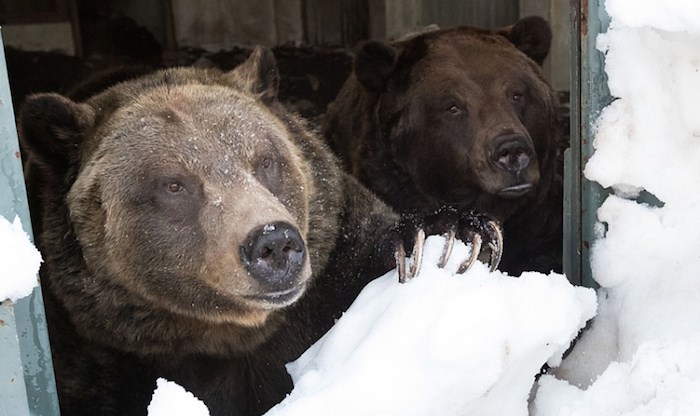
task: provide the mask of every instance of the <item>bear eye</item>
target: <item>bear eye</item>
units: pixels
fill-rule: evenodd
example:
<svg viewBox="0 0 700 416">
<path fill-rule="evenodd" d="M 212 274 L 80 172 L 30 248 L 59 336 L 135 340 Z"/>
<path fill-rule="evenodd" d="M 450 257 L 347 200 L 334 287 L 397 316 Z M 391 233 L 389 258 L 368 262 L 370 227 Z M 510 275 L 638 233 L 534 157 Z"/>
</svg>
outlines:
<svg viewBox="0 0 700 416">
<path fill-rule="evenodd" d="M 281 189 L 284 178 L 283 175 L 285 164 L 284 160 L 275 155 L 268 155 L 259 159 L 256 164 L 253 173 L 259 182 L 274 194 Z"/>
<path fill-rule="evenodd" d="M 180 192 L 184 190 L 184 186 L 180 183 L 176 181 L 167 182 L 165 188 L 171 193 L 175 194 Z"/>
<path fill-rule="evenodd" d="M 149 183 L 143 183 L 145 185 L 142 202 L 152 208 L 154 214 L 156 214 L 165 221 L 173 222 L 190 221 L 195 217 L 205 202 L 205 197 L 202 180 L 192 175 L 174 172 L 169 176 L 167 172 L 162 176 L 153 178 Z"/>
<path fill-rule="evenodd" d="M 457 115 L 462 113 L 462 111 L 460 107 L 456 105 L 452 105 L 447 108 L 447 110 L 448 112 L 453 115 Z"/>
<path fill-rule="evenodd" d="M 516 102 L 520 102 L 523 99 L 524 95 L 522 92 L 514 92 L 511 97 L 512 101 L 518 103 Z"/>
</svg>

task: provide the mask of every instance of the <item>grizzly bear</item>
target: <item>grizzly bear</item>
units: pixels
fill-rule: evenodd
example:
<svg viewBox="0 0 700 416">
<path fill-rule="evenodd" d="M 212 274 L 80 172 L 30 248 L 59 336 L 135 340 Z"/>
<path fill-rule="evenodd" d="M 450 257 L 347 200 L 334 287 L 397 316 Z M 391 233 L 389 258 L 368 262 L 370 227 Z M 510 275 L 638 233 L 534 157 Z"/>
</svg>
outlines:
<svg viewBox="0 0 700 416">
<path fill-rule="evenodd" d="M 503 223 L 505 243 L 500 269 L 516 276 L 525 270 L 561 271 L 562 227 L 562 179 L 564 142 L 556 112 L 557 100 L 539 65 L 548 55 L 552 33 L 547 22 L 540 17 L 528 17 L 498 32 L 466 27 L 436 30 L 405 37 L 391 43 L 369 41 L 361 45 L 356 54 L 353 71 L 327 112 L 323 128 L 325 136 L 347 170 L 398 212 L 430 212 L 446 204 L 460 211 L 471 209 L 490 214 Z"/>
<path fill-rule="evenodd" d="M 419 258 L 422 229 L 430 233 L 457 230 L 457 237 L 491 242 L 499 252 L 499 229 L 489 217 L 475 214 L 459 215 L 447 208 L 435 216 L 400 217 L 343 170 L 332 153 L 307 124 L 277 101 L 278 72 L 273 54 L 265 48 L 256 48 L 244 63 L 232 70 L 181 68 L 163 70 L 115 85 L 81 103 L 57 94 L 37 94 L 27 99 L 19 122 L 24 151 L 28 154 L 28 181 L 44 264 L 41 271 L 60 405 L 64 415 L 145 415 L 158 376 L 175 381 L 204 401 L 212 415 L 259 415 L 284 398 L 293 386 L 285 368 L 331 327 L 368 281 L 405 262 L 400 253 L 412 247 Z"/>
</svg>

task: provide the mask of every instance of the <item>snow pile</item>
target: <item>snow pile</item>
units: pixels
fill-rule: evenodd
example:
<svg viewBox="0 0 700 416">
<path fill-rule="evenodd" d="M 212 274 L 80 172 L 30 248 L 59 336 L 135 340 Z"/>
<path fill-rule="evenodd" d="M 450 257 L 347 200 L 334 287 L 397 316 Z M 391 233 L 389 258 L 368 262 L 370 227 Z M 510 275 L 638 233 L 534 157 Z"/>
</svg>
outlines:
<svg viewBox="0 0 700 416">
<path fill-rule="evenodd" d="M 15 217 L 13 224 L 0 215 L 0 273 L 0 302 L 8 299 L 13 301 L 29 295 L 38 284 L 37 274 L 42 261 L 41 256 L 22 227 L 19 217 Z"/>
<path fill-rule="evenodd" d="M 633 28 L 651 27 L 666 31 L 687 32 L 696 34 L 700 32 L 700 6 L 696 0 L 674 0 L 669 2 L 648 0 L 607 0 L 605 6 L 609 16 L 613 18 L 618 26 L 622 25 Z"/>
<path fill-rule="evenodd" d="M 536 401 L 537 415 L 698 415 L 700 411 L 700 299 L 700 163 L 700 103 L 697 99 L 700 85 L 700 3 L 694 0 L 667 2 L 607 0 L 606 7 L 612 19 L 610 30 L 598 38 L 598 45 L 605 54 L 611 94 L 617 98 L 601 115 L 594 144 L 596 151 L 586 167 L 585 176 L 615 190 L 598 211 L 600 238 L 593 246 L 592 265 L 594 277 L 600 285 L 600 311 L 591 328 L 578 343 L 557 374 L 563 381 L 550 376 L 542 377 Z M 632 199 L 644 189 L 661 201 L 655 207 Z"/>
<path fill-rule="evenodd" d="M 639 347 L 631 360 L 611 363 L 608 367 L 592 385 L 584 390 L 547 375 L 540 379 L 536 403 L 538 416 L 588 416 L 611 415 L 657 416 L 662 415 L 694 416 L 699 414 L 700 406 L 700 381 L 697 375 L 700 371 L 697 357 L 700 340 L 697 336 L 675 342 L 668 342 L 655 340 L 646 342 Z"/>
<path fill-rule="evenodd" d="M 175 383 L 161 378 L 157 379 L 157 386 L 152 398 L 152 400 L 148 407 L 148 416 L 209 416 L 209 412 L 205 404 L 194 396 L 194 395 Z"/>
<path fill-rule="evenodd" d="M 594 290 L 572 286 L 564 276 L 557 274 L 524 273 L 519 279 L 498 272 L 490 273 L 485 265 L 477 262 L 465 275 L 455 275 L 460 262 L 468 257 L 469 249 L 463 242 L 456 242 L 450 260 L 443 270 L 436 266 L 446 241 L 442 236 L 430 236 L 426 241 L 422 266 L 419 275 L 409 283 L 399 284 L 396 270 L 368 284 L 350 308 L 328 333 L 288 367 L 295 384 L 293 392 L 281 403 L 269 411 L 265 416 L 378 415 L 510 415 L 527 415 L 529 397 L 536 375 L 544 364 L 558 365 L 564 352 L 581 329 L 597 310 Z M 205 405 L 177 384 L 160 379 L 148 412 L 149 416 L 172 415 L 208 415 Z"/>
<path fill-rule="evenodd" d="M 328 333 L 288 368 L 295 384 L 294 392 L 266 415 L 431 415 L 527 415 L 528 397 L 536 375 L 545 362 L 557 366 L 562 355 L 578 332 L 595 313 L 596 301 L 593 290 L 572 286 L 563 276 L 556 274 L 525 273 L 520 279 L 489 271 L 479 262 L 467 274 L 455 276 L 459 261 L 467 257 L 468 248 L 458 241 L 446 269 L 439 269 L 436 265 L 445 241 L 443 237 L 434 236 L 427 238 L 422 269 L 418 277 L 406 284 L 399 284 L 395 270 L 368 285 L 345 314 Z"/>
</svg>

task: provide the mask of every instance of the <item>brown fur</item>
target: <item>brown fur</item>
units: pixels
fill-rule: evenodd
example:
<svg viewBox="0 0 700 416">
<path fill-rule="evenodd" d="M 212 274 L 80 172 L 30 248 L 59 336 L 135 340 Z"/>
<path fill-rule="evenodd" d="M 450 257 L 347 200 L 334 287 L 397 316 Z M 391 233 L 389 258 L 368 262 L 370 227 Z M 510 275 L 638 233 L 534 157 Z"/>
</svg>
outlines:
<svg viewBox="0 0 700 416">
<path fill-rule="evenodd" d="M 82 103 L 52 93 L 29 97 L 21 115 L 22 146 L 29 156 L 28 182 L 39 246 L 45 258 L 42 275 L 62 414 L 144 415 L 158 376 L 174 380 L 206 402 L 212 414 L 259 415 L 282 399 L 292 385 L 283 365 L 297 357 L 331 326 L 367 282 L 389 269 L 393 247 L 386 240 L 399 217 L 352 178 L 342 173 L 333 155 L 306 124 L 275 101 L 279 76 L 271 52 L 260 48 L 240 67 L 226 73 L 211 69 L 169 69 L 114 86 Z M 304 268 L 293 283 L 304 289 L 301 299 L 289 305 L 250 298 L 263 290 L 241 265 L 240 247 L 250 231 L 280 220 L 297 228 L 306 246 Z M 173 182 L 183 187 L 175 193 L 165 192 Z"/>
<path fill-rule="evenodd" d="M 550 27 L 541 18 L 525 18 L 513 26 L 495 32 L 465 27 L 421 33 L 393 43 L 367 42 L 358 51 L 353 72 L 327 113 L 324 131 L 333 148 L 341 158 L 346 169 L 398 211 L 429 213 L 446 204 L 464 211 L 472 209 L 492 215 L 504 223 L 505 250 L 501 269 L 517 275 L 526 270 L 561 271 L 563 144 L 556 115 L 556 98 L 538 65 L 547 55 L 551 39 Z M 520 145 L 531 157 L 528 166 L 517 174 L 499 168 L 494 155 L 504 137 L 517 137 Z M 509 194 L 506 190 L 523 184 L 534 188 L 526 194 Z"/>
</svg>

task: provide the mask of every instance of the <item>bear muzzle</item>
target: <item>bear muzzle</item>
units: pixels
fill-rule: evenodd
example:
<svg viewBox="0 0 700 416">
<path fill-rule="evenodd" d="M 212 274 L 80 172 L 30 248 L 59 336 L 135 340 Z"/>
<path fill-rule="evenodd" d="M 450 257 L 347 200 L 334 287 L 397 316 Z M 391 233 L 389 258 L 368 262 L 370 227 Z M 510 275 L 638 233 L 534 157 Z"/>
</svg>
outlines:
<svg viewBox="0 0 700 416">
<path fill-rule="evenodd" d="M 536 170 L 536 166 L 533 164 L 534 150 L 529 139 L 523 135 L 517 134 L 506 134 L 498 137 L 491 141 L 489 153 L 491 163 L 501 175 L 507 177 L 509 184 L 498 191 L 498 195 L 507 198 L 512 198 L 521 196 L 533 190 L 540 175 L 535 175 L 537 180 L 531 180 L 533 175 L 530 171 Z"/>
<path fill-rule="evenodd" d="M 246 299 L 256 302 L 260 302 L 271 307 L 289 305 L 298 299 L 304 292 L 306 279 L 304 266 L 307 260 L 305 243 L 297 228 L 286 222 L 280 222 L 269 223 L 250 232 L 240 248 L 240 254 L 242 262 L 249 274 L 258 284 L 259 289 L 256 294 L 247 295 Z"/>
</svg>

